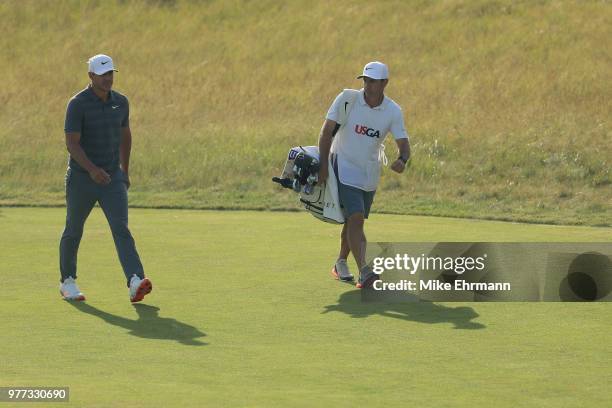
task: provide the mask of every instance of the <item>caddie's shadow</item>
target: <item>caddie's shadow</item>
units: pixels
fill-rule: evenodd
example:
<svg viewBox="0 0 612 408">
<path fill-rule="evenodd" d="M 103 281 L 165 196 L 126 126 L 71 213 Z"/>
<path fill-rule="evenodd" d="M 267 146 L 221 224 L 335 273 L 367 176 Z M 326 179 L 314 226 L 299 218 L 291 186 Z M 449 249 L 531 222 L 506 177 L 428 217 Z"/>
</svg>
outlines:
<svg viewBox="0 0 612 408">
<path fill-rule="evenodd" d="M 387 302 L 381 301 L 371 302 L 363 301 L 361 290 L 354 290 L 341 294 L 338 300 L 338 304 L 325 306 L 325 310 L 321 313 L 338 312 L 346 313 L 354 318 L 363 318 L 373 315 L 377 315 L 404 320 L 430 324 L 441 323 L 450 323 L 454 325 L 453 329 L 484 329 L 486 326 L 473 320 L 480 316 L 470 307 L 461 306 L 459 307 L 449 307 L 427 301 L 403 302 Z"/>
<path fill-rule="evenodd" d="M 157 307 L 144 304 L 134 304 L 133 306 L 138 315 L 138 319 L 132 320 L 103 311 L 85 302 L 66 302 L 82 312 L 98 317 L 110 324 L 129 330 L 129 334 L 142 338 L 166 340 L 174 340 L 185 345 L 199 346 L 209 344 L 198 339 L 207 335 L 195 327 L 184 323 L 172 318 L 164 318 L 159 316 L 159 308 Z"/>
</svg>

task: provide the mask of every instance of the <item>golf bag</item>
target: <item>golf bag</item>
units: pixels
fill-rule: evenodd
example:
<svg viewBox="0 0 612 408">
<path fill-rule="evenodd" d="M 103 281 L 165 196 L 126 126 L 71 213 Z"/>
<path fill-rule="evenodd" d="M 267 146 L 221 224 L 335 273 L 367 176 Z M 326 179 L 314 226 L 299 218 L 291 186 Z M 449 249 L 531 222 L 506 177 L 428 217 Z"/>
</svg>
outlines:
<svg viewBox="0 0 612 408">
<path fill-rule="evenodd" d="M 307 211 L 320 220 L 331 223 L 340 224 L 344 223 L 344 216 L 340 208 L 336 176 L 332 166 L 329 166 L 329 175 L 326 183 L 322 185 L 318 183 L 318 174 L 320 166 L 319 157 L 319 151 L 317 146 L 311 146 L 303 147 L 299 146 L 290 149 L 282 172 L 280 177 L 275 177 L 271 180 L 284 187 L 292 190 L 299 194 L 299 200 Z"/>
<path fill-rule="evenodd" d="M 290 149 L 281 177 L 274 177 L 272 180 L 286 188 L 292 189 L 299 194 L 299 200 L 311 214 L 322 221 L 338 224 L 343 224 L 345 220 L 339 201 L 338 185 L 337 176 L 331 162 L 331 156 L 328 164 L 329 174 L 327 181 L 323 186 L 318 183 L 319 159 L 319 151 L 318 146 L 311 146 L 303 147 L 299 146 Z M 339 105 L 345 108 L 339 110 L 336 127 L 332 130 L 334 135 L 345 126 L 349 115 L 360 91 L 346 88 L 339 96 Z"/>
</svg>

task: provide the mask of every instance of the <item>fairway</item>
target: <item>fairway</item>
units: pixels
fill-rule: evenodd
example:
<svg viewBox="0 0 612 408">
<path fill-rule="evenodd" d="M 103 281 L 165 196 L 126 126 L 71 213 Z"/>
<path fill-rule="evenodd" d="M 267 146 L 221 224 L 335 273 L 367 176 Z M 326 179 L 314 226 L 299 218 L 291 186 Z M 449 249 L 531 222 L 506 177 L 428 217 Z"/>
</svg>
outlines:
<svg viewBox="0 0 612 408">
<path fill-rule="evenodd" d="M 0 348 L 0 384 L 20 386 L 70 386 L 70 406 L 102 407 L 233 406 L 362 406 L 553 407 L 606 406 L 612 396 L 610 303 L 476 303 L 362 304 L 357 289 L 330 279 L 329 269 L 336 255 L 338 226 L 324 225 L 305 213 L 229 212 L 131 209 L 130 224 L 145 268 L 155 288 L 142 304 L 131 306 L 108 226 L 98 207 L 88 220 L 79 254 L 79 284 L 88 301 L 77 305 L 61 300 L 58 291 L 58 243 L 65 215 L 65 209 L 0 208 L 0 249 L 2 281 Z M 374 214 L 366 230 L 371 241 L 611 241 L 610 228 L 567 227 Z"/>
</svg>

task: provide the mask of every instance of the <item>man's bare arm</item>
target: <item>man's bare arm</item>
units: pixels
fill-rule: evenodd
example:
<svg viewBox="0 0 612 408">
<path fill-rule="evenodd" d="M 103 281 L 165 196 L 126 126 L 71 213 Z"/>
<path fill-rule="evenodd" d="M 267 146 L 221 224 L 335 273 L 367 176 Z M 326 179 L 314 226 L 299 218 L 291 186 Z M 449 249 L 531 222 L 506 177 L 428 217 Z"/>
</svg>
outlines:
<svg viewBox="0 0 612 408">
<path fill-rule="evenodd" d="M 322 127 L 319 139 L 320 170 L 319 171 L 319 183 L 323 184 L 322 183 L 326 181 L 329 174 L 328 163 L 330 150 L 333 139 L 333 132 L 337 124 L 336 122 L 329 119 L 326 119 Z"/>
<path fill-rule="evenodd" d="M 129 165 L 131 149 L 132 142 L 132 138 L 131 131 L 129 127 L 122 127 L 121 130 L 120 155 L 120 164 L 121 168 L 125 174 L 126 178 L 126 183 L 128 189 L 131 184 L 129 173 Z"/>
<path fill-rule="evenodd" d="M 129 165 L 130 157 L 132 142 L 132 138 L 131 131 L 129 127 L 121 128 L 120 156 L 120 164 L 122 169 L 126 175 L 129 174 Z"/>
</svg>

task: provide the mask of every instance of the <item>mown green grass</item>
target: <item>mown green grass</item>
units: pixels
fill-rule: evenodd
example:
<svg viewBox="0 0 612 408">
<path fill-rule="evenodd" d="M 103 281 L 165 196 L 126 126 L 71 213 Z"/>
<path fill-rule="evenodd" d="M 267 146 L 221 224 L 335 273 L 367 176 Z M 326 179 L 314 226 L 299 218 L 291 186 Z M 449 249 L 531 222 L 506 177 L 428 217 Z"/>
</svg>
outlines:
<svg viewBox="0 0 612 408">
<path fill-rule="evenodd" d="M 130 224 L 143 262 L 155 289 L 141 306 L 131 306 L 106 221 L 98 208 L 94 210 L 87 223 L 79 255 L 79 283 L 89 300 L 78 306 L 60 300 L 57 288 L 58 243 L 65 215 L 63 209 L 2 208 L 0 212 L 0 252 L 3 295 L 0 299 L 1 385 L 70 386 L 71 406 L 103 407 L 114 406 L 154 407 L 281 406 L 360 406 L 549 407 L 606 406 L 611 396 L 609 307 L 607 303 L 444 303 L 391 305 L 362 303 L 356 289 L 332 280 L 327 272 L 336 255 L 338 227 L 321 224 L 305 213 L 227 212 L 131 209 Z M 370 241 L 610 241 L 610 228 L 564 227 L 375 214 L 367 228 Z"/>
<path fill-rule="evenodd" d="M 382 211 L 574 224 L 611 225 L 610 158 L 612 154 L 610 60 L 606 46 L 609 41 L 612 7 L 605 1 L 523 1 L 495 0 L 425 2 L 317 1 L 80 1 L 17 0 L 0 2 L 0 67 L 3 73 L 3 89 L 0 95 L 0 204 L 61 204 L 66 153 L 63 144 L 63 118 L 67 99 L 87 84 L 85 60 L 99 51 L 113 56 L 119 69 L 114 87 L 130 96 L 134 141 L 132 165 L 133 196 L 140 205 L 203 208 L 295 208 L 293 200 L 269 181 L 279 172 L 290 146 L 314 144 L 329 103 L 342 88 L 361 86 L 355 77 L 368 60 L 379 59 L 388 63 L 392 74 L 387 94 L 403 106 L 414 153 L 411 169 L 401 177 L 385 171 L 377 209 Z M 390 157 L 394 157 L 395 146 L 389 140 Z"/>
</svg>

